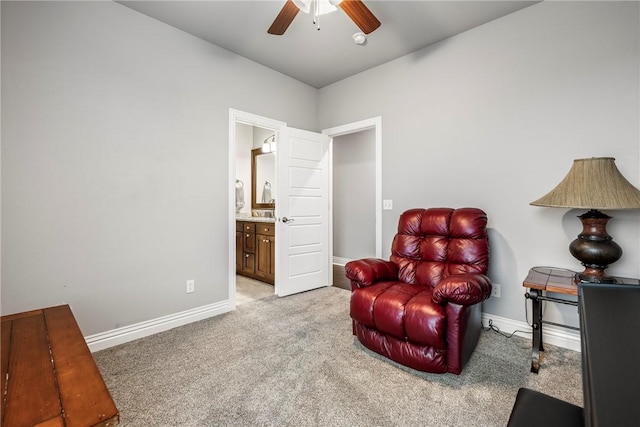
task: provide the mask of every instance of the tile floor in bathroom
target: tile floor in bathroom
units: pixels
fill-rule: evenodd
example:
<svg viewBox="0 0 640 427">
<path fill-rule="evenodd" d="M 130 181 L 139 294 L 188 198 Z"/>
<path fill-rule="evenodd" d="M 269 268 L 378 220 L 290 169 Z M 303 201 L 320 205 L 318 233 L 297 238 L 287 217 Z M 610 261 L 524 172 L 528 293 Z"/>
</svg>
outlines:
<svg viewBox="0 0 640 427">
<path fill-rule="evenodd" d="M 265 298 L 274 295 L 274 286 L 267 283 L 256 280 L 240 275 L 236 275 L 236 305 L 239 305 L 248 302 Z"/>
</svg>

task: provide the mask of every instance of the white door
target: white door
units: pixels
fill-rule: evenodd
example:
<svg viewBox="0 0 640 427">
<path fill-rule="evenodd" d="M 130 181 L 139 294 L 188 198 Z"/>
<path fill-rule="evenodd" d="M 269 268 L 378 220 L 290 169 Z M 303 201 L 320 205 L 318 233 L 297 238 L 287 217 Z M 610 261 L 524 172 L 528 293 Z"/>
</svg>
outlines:
<svg viewBox="0 0 640 427">
<path fill-rule="evenodd" d="M 292 128 L 284 127 L 279 136 L 277 147 L 278 198 L 276 204 L 278 220 L 276 224 L 276 274 L 275 291 L 278 296 L 285 296 L 329 285 L 329 164 L 329 137 L 325 135 Z"/>
</svg>

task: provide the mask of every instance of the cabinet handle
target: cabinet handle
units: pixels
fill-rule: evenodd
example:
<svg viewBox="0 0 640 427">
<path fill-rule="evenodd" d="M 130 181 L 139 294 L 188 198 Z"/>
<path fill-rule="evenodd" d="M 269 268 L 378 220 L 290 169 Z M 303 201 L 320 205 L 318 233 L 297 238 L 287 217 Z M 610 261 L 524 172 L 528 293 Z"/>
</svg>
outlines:
<svg viewBox="0 0 640 427">
<path fill-rule="evenodd" d="M 249 256 L 249 254 L 245 254 L 245 257 L 248 258 Z"/>
<path fill-rule="evenodd" d="M 247 234 L 246 237 L 250 237 L 250 234 Z"/>
</svg>

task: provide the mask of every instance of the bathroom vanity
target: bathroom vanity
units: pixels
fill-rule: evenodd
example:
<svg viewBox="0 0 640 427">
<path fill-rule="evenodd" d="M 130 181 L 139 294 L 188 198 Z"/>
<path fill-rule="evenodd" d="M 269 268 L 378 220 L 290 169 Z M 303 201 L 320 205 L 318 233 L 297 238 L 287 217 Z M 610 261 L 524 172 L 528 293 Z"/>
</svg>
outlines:
<svg viewBox="0 0 640 427">
<path fill-rule="evenodd" d="M 236 219 L 236 273 L 245 276 L 268 283 L 273 285 L 275 280 L 275 222 L 274 218 L 261 217 L 245 217 L 247 218 Z"/>
</svg>

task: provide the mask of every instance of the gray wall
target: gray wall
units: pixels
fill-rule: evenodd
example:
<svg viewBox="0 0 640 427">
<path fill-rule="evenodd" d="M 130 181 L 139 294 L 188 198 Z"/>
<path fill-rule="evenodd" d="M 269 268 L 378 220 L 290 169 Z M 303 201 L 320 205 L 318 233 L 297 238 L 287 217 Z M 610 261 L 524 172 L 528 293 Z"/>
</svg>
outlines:
<svg viewBox="0 0 640 427">
<path fill-rule="evenodd" d="M 480 206 L 489 213 L 492 243 L 491 277 L 503 286 L 501 299 L 485 303 L 485 312 L 524 321 L 523 279 L 531 265 L 547 265 L 578 268 L 567 247 L 580 229 L 576 210 L 531 207 L 528 203 L 550 190 L 568 171 L 575 157 L 614 156 L 621 171 L 637 186 L 640 181 L 639 34 L 638 2 L 543 2 L 318 91 L 299 82 L 112 2 L 2 3 L 2 313 L 7 313 L 61 303 L 71 303 L 85 336 L 228 299 L 228 252 L 228 107 L 284 121 L 296 128 L 319 130 L 377 116 L 384 117 L 382 157 L 383 198 L 394 200 L 394 210 L 383 212 L 383 249 L 388 252 L 400 211 L 417 206 Z M 622 275 L 640 277 L 640 213 L 616 211 L 608 229 L 626 253 L 609 271 Z M 196 293 L 186 295 L 183 290 L 187 279 L 196 279 Z M 566 316 L 575 318 L 575 310 L 568 310 Z"/>
<path fill-rule="evenodd" d="M 394 211 L 383 211 L 383 252 L 387 257 L 399 214 L 407 208 L 438 206 L 476 206 L 487 210 L 491 232 L 491 278 L 502 285 L 502 298 L 486 302 L 483 309 L 488 313 L 518 320 L 525 320 L 522 281 L 532 265 L 549 265 L 577 269 L 581 266 L 569 255 L 568 246 L 581 229 L 576 210 L 533 207 L 528 204 L 553 188 L 566 174 L 575 158 L 613 155 L 620 170 L 635 185 L 640 187 L 639 30 L 638 2 L 542 2 L 424 49 L 319 90 L 318 105 L 320 129 L 377 116 L 384 117 L 382 141 L 382 198 L 394 200 Z M 612 274 L 640 277 L 640 212 L 614 211 L 608 230 L 625 251 L 623 258 L 609 269 Z M 548 304 L 547 313 L 575 324 L 577 319 L 575 308 Z"/>
<path fill-rule="evenodd" d="M 70 302 L 85 336 L 228 299 L 228 194 L 230 190 L 228 163 L 229 107 L 284 121 L 297 128 L 316 128 L 316 92 L 313 88 L 113 2 L 2 2 L 2 314 Z M 195 278 L 196 293 L 185 295 L 185 281 Z"/>
<path fill-rule="evenodd" d="M 355 259 L 375 256 L 375 133 L 373 129 L 362 131 L 335 137 L 333 143 L 333 256 L 350 259 Z"/>
</svg>

